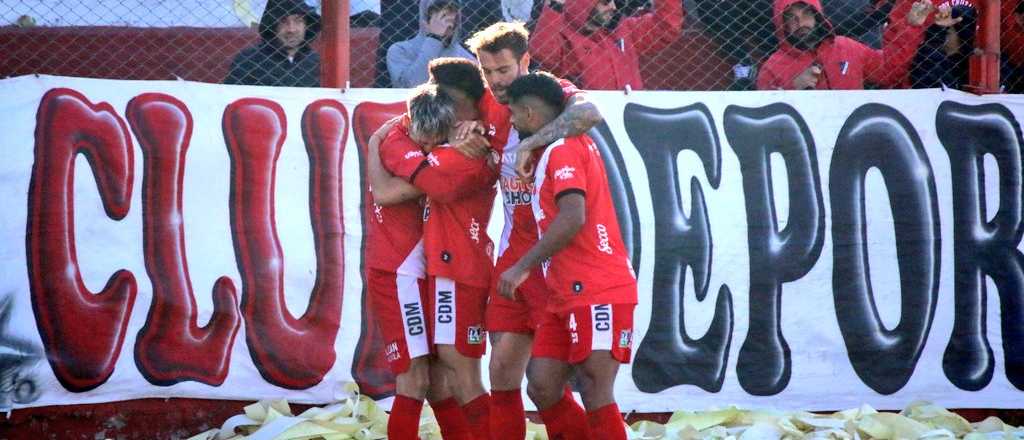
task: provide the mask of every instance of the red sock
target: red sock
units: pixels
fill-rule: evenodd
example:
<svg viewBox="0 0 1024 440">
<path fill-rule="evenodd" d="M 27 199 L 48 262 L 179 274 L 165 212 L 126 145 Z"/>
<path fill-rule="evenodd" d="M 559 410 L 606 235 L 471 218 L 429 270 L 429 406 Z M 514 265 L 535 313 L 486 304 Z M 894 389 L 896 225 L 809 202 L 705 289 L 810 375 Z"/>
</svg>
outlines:
<svg viewBox="0 0 1024 440">
<path fill-rule="evenodd" d="M 453 397 L 448 398 L 437 402 L 430 403 L 441 431 L 442 438 L 446 440 L 472 440 L 470 428 L 462 409 Z"/>
<path fill-rule="evenodd" d="M 490 394 L 484 393 L 462 407 L 475 439 L 490 439 Z"/>
<path fill-rule="evenodd" d="M 388 438 L 396 440 L 417 440 L 418 436 L 419 420 L 422 408 L 423 401 L 400 395 L 396 395 L 392 407 L 388 422 L 387 429 Z"/>
<path fill-rule="evenodd" d="M 591 438 L 590 431 L 585 412 L 574 399 L 570 388 L 566 387 L 562 399 L 557 403 L 549 408 L 539 411 L 542 420 L 550 440 L 586 440 Z"/>
<path fill-rule="evenodd" d="M 596 440 L 626 440 L 627 438 L 623 418 L 616 403 L 612 403 L 587 414 L 589 424 Z"/>
<path fill-rule="evenodd" d="M 490 429 L 493 440 L 520 440 L 525 438 L 526 430 L 525 412 L 520 389 L 512 390 L 491 390 L 491 408 Z"/>
</svg>

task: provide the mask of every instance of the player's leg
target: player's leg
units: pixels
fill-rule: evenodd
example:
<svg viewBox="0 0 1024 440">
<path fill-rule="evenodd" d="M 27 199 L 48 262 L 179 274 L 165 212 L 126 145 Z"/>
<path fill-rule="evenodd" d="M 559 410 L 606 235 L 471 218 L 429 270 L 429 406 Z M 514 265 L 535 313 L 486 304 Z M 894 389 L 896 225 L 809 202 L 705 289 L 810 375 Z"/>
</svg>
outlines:
<svg viewBox="0 0 1024 440">
<path fill-rule="evenodd" d="M 490 397 L 483 385 L 481 359 L 486 349 L 486 332 L 483 325 L 487 294 L 487 289 L 470 287 L 445 278 L 436 277 L 432 279 L 434 298 L 434 339 L 438 358 L 441 364 L 448 369 L 451 389 L 455 397 L 459 402 L 476 438 L 490 438 Z"/>
<path fill-rule="evenodd" d="M 430 404 L 441 431 L 442 438 L 446 440 L 469 440 L 473 438 L 472 432 L 461 406 L 455 398 L 451 388 L 449 377 L 450 371 L 440 364 L 439 360 L 433 359 L 430 366 L 430 384 L 427 395 L 427 399 Z"/>
<path fill-rule="evenodd" d="M 585 310 L 581 310 L 574 315 L 579 331 L 579 343 L 573 347 L 570 360 L 578 363 L 580 373 L 584 378 L 586 385 L 581 391 L 581 396 L 587 410 L 588 422 L 596 439 L 627 439 L 622 417 L 614 397 L 614 384 L 620 365 L 629 362 L 631 353 L 633 305 L 594 305 Z"/>
<path fill-rule="evenodd" d="M 527 369 L 528 386 L 526 391 L 538 410 L 549 437 L 570 440 L 591 438 L 585 412 L 575 400 L 568 386 L 568 381 L 572 372 L 572 367 L 568 362 L 571 337 L 565 319 L 555 314 L 546 314 L 536 329 L 532 356 Z"/>
<path fill-rule="evenodd" d="M 430 348 L 425 304 L 419 278 L 370 269 L 367 273 L 368 305 L 385 340 L 385 356 L 391 370 L 396 376 L 396 394 L 388 424 L 388 437 L 394 439 L 418 439 L 418 423 L 429 382 L 429 360 Z"/>
<path fill-rule="evenodd" d="M 418 439 L 418 426 L 424 399 L 426 395 L 429 381 L 429 362 L 427 357 L 419 357 L 411 360 L 408 370 L 396 376 L 396 393 L 388 423 L 387 431 L 389 439 L 411 440 Z"/>
<path fill-rule="evenodd" d="M 491 426 L 492 438 L 496 440 L 517 440 L 525 437 L 526 429 L 526 420 L 521 388 L 532 348 L 533 338 L 532 334 L 507 332 L 490 333 L 492 347 L 489 368 L 489 375 L 491 383 Z"/>
</svg>

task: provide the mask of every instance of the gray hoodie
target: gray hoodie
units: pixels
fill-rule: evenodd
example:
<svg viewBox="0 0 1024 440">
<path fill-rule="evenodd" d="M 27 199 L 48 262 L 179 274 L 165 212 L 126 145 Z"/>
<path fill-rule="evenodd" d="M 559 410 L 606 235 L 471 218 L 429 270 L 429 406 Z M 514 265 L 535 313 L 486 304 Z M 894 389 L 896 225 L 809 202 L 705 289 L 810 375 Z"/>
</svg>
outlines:
<svg viewBox="0 0 1024 440">
<path fill-rule="evenodd" d="M 461 44 L 464 38 L 462 34 L 462 12 L 460 6 L 460 12 L 455 24 L 453 35 L 448 46 L 438 39 L 427 36 L 426 26 L 429 18 L 426 14 L 430 4 L 441 0 L 419 0 L 419 32 L 411 39 L 395 43 L 388 48 L 386 58 L 387 68 L 393 87 L 405 88 L 414 87 L 427 81 L 428 77 L 427 66 L 432 59 L 443 57 L 459 57 L 476 61 L 475 57 Z"/>
</svg>

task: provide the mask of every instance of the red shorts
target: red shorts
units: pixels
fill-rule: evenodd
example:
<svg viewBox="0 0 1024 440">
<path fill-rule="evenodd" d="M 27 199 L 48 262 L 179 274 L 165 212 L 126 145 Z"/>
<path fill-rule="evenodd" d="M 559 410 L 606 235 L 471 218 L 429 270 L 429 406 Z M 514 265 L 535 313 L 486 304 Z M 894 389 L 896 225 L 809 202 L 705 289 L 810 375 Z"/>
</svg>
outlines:
<svg viewBox="0 0 1024 440">
<path fill-rule="evenodd" d="M 609 350 L 613 358 L 624 364 L 630 362 L 632 338 L 634 304 L 603 304 L 577 307 L 564 312 L 556 313 L 547 312 L 543 321 L 536 330 L 532 354 L 535 357 L 542 357 L 556 359 L 572 364 L 579 364 L 586 360 L 593 351 Z"/>
<path fill-rule="evenodd" d="M 385 357 L 392 372 L 397 375 L 406 372 L 409 367 L 411 359 L 431 354 L 428 310 L 429 300 L 424 279 L 375 269 L 367 269 L 367 302 L 374 320 L 385 340 Z"/>
<path fill-rule="evenodd" d="M 538 267 L 531 271 L 527 279 L 517 288 L 515 300 L 510 300 L 500 295 L 497 291 L 496 286 L 492 286 L 486 310 L 486 321 L 488 332 L 506 332 L 526 334 L 533 334 L 544 318 L 549 294 L 547 286 L 544 280 L 542 271 Z M 499 276 L 515 262 L 506 260 L 505 265 L 500 258 L 494 273 Z"/>
<path fill-rule="evenodd" d="M 433 334 L 433 344 L 438 345 L 454 345 L 459 353 L 467 357 L 480 358 L 485 353 L 487 336 L 483 323 L 487 299 L 488 289 L 470 286 L 442 277 L 429 276 L 429 280 Z"/>
</svg>

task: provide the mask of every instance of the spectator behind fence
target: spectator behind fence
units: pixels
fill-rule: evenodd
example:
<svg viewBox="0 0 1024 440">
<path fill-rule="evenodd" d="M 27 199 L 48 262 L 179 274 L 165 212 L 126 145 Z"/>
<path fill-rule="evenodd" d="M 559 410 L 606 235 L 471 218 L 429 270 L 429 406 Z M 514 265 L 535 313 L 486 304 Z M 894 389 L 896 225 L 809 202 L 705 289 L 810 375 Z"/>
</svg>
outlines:
<svg viewBox="0 0 1024 440">
<path fill-rule="evenodd" d="M 529 51 L 541 68 L 574 81 L 584 89 L 643 89 L 639 59 L 641 55 L 649 55 L 664 48 L 680 37 L 684 15 L 681 0 L 656 0 L 653 10 L 627 17 L 616 17 L 616 6 L 613 0 L 547 0 L 530 41 Z"/>
<path fill-rule="evenodd" d="M 911 82 L 914 88 L 930 88 L 945 87 L 961 89 L 968 83 L 969 59 L 974 52 L 977 15 L 975 8 L 967 1 L 958 1 L 957 5 L 950 7 L 948 3 L 940 6 L 940 11 L 950 9 L 953 19 L 958 21 L 951 26 L 946 26 L 936 23 L 927 28 L 924 41 L 916 54 L 911 71 Z"/>
<path fill-rule="evenodd" d="M 1008 70 L 1003 78 L 1006 93 L 1024 93 L 1024 0 L 1016 3 L 1003 1 L 1002 5 L 1003 11 L 1002 13 L 1005 17 L 1007 8 L 1012 5 L 1010 12 L 1011 19 L 1004 19 L 1001 34 L 1002 57 Z"/>
<path fill-rule="evenodd" d="M 320 87 L 320 56 L 310 48 L 310 44 L 316 37 L 320 28 L 320 17 L 313 8 L 300 0 L 268 0 L 267 4 L 258 26 L 258 31 L 261 41 L 256 45 L 242 50 L 233 60 L 230 71 L 224 81 L 225 84 L 238 84 L 271 86 Z"/>
<path fill-rule="evenodd" d="M 779 40 L 779 47 L 761 67 L 757 81 L 758 89 L 863 89 L 866 83 L 884 87 L 898 87 L 906 77 L 910 64 L 923 38 L 923 24 L 935 8 L 930 1 L 921 0 L 914 3 L 903 21 L 895 21 L 887 25 L 884 49 L 877 50 L 850 38 L 836 35 L 831 24 L 825 17 L 819 0 L 776 0 L 773 9 L 773 20 Z M 953 20 L 947 16 L 942 20 Z"/>
<path fill-rule="evenodd" d="M 413 38 L 393 44 L 387 51 L 387 67 L 392 87 L 413 87 L 428 81 L 428 65 L 431 60 L 442 57 L 458 57 L 476 61 L 472 54 L 462 46 L 462 16 L 459 3 L 455 0 L 419 0 L 419 32 Z"/>
</svg>

